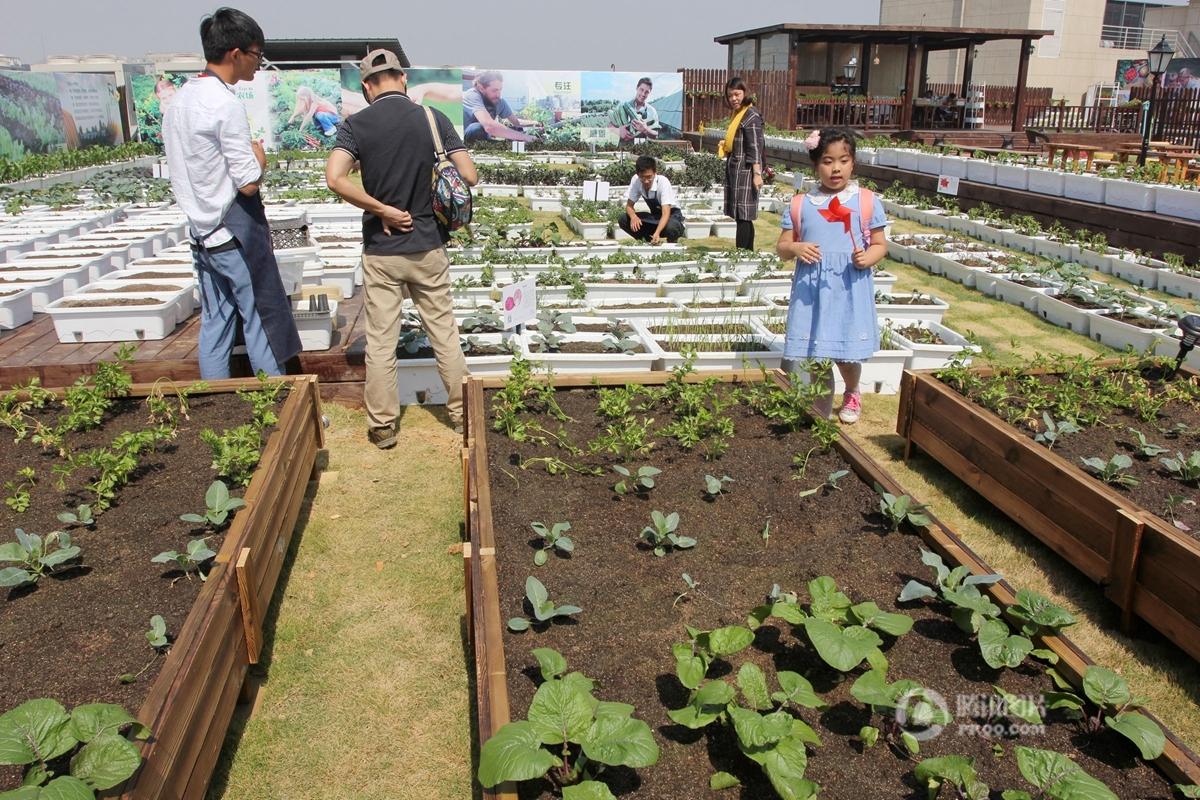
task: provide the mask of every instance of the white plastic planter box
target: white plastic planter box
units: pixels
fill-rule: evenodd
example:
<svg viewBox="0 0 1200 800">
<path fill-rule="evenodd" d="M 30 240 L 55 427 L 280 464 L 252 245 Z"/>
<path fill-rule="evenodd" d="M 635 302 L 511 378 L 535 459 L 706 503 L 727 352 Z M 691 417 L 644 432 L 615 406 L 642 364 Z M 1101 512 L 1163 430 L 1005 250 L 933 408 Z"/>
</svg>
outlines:
<svg viewBox="0 0 1200 800">
<path fill-rule="evenodd" d="M 996 164 L 985 159 L 969 158 L 967 165 L 967 179 L 972 182 L 980 183 L 990 185 L 996 184 Z"/>
<path fill-rule="evenodd" d="M 649 299 L 658 297 L 659 284 L 655 283 L 637 283 L 633 282 L 617 283 L 591 283 L 585 282 L 588 300 L 593 302 L 610 300 L 617 303 L 626 302 L 634 302 L 640 299 Z"/>
<path fill-rule="evenodd" d="M 940 324 L 934 323 L 916 323 L 919 327 L 933 331 L 945 344 L 930 344 L 915 342 L 894 329 L 891 335 L 894 343 L 900 345 L 899 349 L 906 349 L 912 352 L 905 365 L 905 369 L 917 370 L 926 369 L 940 369 L 965 350 L 978 354 L 980 347 L 971 344 L 960 334 Z M 895 327 L 910 327 L 907 323 Z M 971 362 L 969 356 L 964 363 Z"/>
<path fill-rule="evenodd" d="M 919 172 L 932 175 L 938 175 L 942 174 L 942 164 L 943 158 L 940 154 L 922 152 L 918 154 L 918 162 L 917 167 Z"/>
<path fill-rule="evenodd" d="M 724 298 L 732 298 L 737 296 L 739 292 L 740 282 L 730 275 L 730 279 L 708 283 L 663 283 L 661 295 L 682 302 L 697 300 L 715 301 Z"/>
<path fill-rule="evenodd" d="M 594 241 L 607 239 L 609 223 L 607 221 L 597 222 L 586 222 L 578 220 L 567 212 L 564 212 L 563 216 L 569 227 L 573 230 L 586 241 Z"/>
<path fill-rule="evenodd" d="M 337 318 L 337 300 L 329 297 L 327 310 L 319 311 L 309 309 L 307 300 L 297 301 L 293 304 L 293 315 L 302 345 L 302 351 L 307 352 L 328 350 L 331 346 L 333 332 Z"/>
<path fill-rule="evenodd" d="M 996 168 L 995 184 L 1002 187 L 1023 190 L 1028 190 L 1028 169 L 1023 165 L 1007 163 L 997 163 Z"/>
<path fill-rule="evenodd" d="M 756 343 L 751 349 L 737 352 L 731 351 L 717 352 L 697 352 L 694 367 L 698 371 L 756 369 L 763 367 L 770 369 L 779 367 L 782 360 L 782 343 L 773 336 L 764 336 L 758 332 L 743 336 L 731 337 Z M 685 359 L 681 353 L 667 349 L 667 334 L 650 334 L 650 341 L 658 357 L 654 366 L 655 371 L 668 371 L 682 365 Z M 670 339 L 675 345 L 689 341 L 713 340 L 719 337 L 698 337 L 686 334 L 676 334 Z"/>
<path fill-rule="evenodd" d="M 757 300 L 741 297 L 730 303 L 717 306 L 708 306 L 696 304 L 682 303 L 683 307 L 679 318 L 684 319 L 698 320 L 739 322 L 754 318 L 764 318 L 780 307 L 773 302 L 765 299 Z"/>
<path fill-rule="evenodd" d="M 960 156 L 945 155 L 941 157 L 940 170 L 940 174 L 965 179 L 967 178 L 968 166 L 970 159 Z"/>
<path fill-rule="evenodd" d="M 95 249 L 78 249 L 44 250 L 32 254 L 28 254 L 17 263 L 28 264 L 39 269 L 59 269 L 80 266 L 87 266 L 89 280 L 98 280 L 117 268 L 114 263 L 118 266 L 124 263 L 124 259 L 115 259 L 111 251 L 99 255 Z"/>
<path fill-rule="evenodd" d="M 23 276 L 18 279 L 5 278 L 4 282 L 0 282 L 0 288 L 10 289 L 15 288 L 29 289 L 30 294 L 32 311 L 37 312 L 44 311 L 45 306 L 63 296 L 63 279 L 61 275 L 53 275 L 49 277 L 39 279 L 29 276 Z"/>
<path fill-rule="evenodd" d="M 1038 299 L 1053 287 L 1049 284 L 1037 281 L 1038 285 L 1029 286 L 1016 282 L 1016 275 L 1012 278 L 997 278 L 993 287 L 993 293 L 996 298 L 1005 302 L 1022 307 L 1033 313 L 1038 313 Z"/>
<path fill-rule="evenodd" d="M 1049 322 L 1084 336 L 1091 337 L 1091 321 L 1094 316 L 1106 313 L 1103 309 L 1090 310 L 1078 307 L 1059 299 L 1059 289 L 1053 289 L 1038 299 L 1038 315 Z"/>
<path fill-rule="evenodd" d="M 915 172 L 919 172 L 920 158 L 921 152 L 911 149 L 899 149 L 897 159 L 897 167 L 900 169 Z"/>
<path fill-rule="evenodd" d="M 1194 276 L 1166 270 L 1161 270 L 1158 275 L 1157 289 L 1174 296 L 1190 299 L 1200 299 L 1200 276 Z"/>
<path fill-rule="evenodd" d="M 1029 191 L 1042 194 L 1061 197 L 1064 193 L 1064 174 L 1054 169 L 1030 168 L 1027 171 L 1027 182 Z"/>
<path fill-rule="evenodd" d="M 1155 346 L 1155 355 L 1174 360 L 1178 355 L 1181 340 L 1174 338 L 1176 334 L 1164 334 L 1159 336 Z M 1184 364 L 1196 370 L 1200 370 L 1200 348 L 1193 348 L 1185 357 Z"/>
<path fill-rule="evenodd" d="M 643 321 L 647 324 L 657 324 L 683 314 L 683 307 L 678 302 L 661 298 L 650 298 L 638 299 L 634 298 L 626 302 L 618 302 L 614 299 L 608 304 L 603 300 L 591 302 L 586 313 L 597 321 L 606 320 L 611 318 Z M 610 308 L 610 305 L 635 305 L 640 307 L 632 308 Z M 585 321 L 580 315 L 575 315 L 575 321 L 579 323 Z"/>
<path fill-rule="evenodd" d="M 971 237 L 977 237 L 982 223 L 967 216 L 963 215 L 954 215 L 946 218 L 950 230 L 956 233 Z"/>
<path fill-rule="evenodd" d="M 33 302 L 33 291 L 28 287 L 7 286 L 0 284 L 0 328 L 10 330 L 30 322 L 34 313 Z"/>
<path fill-rule="evenodd" d="M 1063 173 L 1063 196 L 1069 199 L 1100 204 L 1105 203 L 1105 195 L 1106 179 L 1094 175 L 1067 173 Z"/>
<path fill-rule="evenodd" d="M 986 267 L 979 267 L 969 266 L 955 259 L 965 257 L 978 257 L 979 254 L 955 254 L 945 257 L 941 264 L 941 275 L 948 279 L 959 283 L 969 288 L 975 288 L 978 273 L 986 269 Z"/>
<path fill-rule="evenodd" d="M 1033 237 L 1033 252 L 1037 255 L 1052 260 L 1071 262 L 1077 261 L 1080 249 L 1077 244 L 1054 241 L 1047 237 Z"/>
<path fill-rule="evenodd" d="M 1200 191 L 1170 186 L 1157 186 L 1155 196 L 1155 212 L 1159 214 L 1196 221 L 1200 221 Z"/>
<path fill-rule="evenodd" d="M 1120 251 L 1114 250 L 1110 248 L 1104 253 L 1084 248 L 1080 248 L 1077 257 L 1078 262 L 1082 265 L 1099 271 L 1106 274 L 1112 274 L 1112 260 L 1120 255 Z"/>
<path fill-rule="evenodd" d="M 721 217 L 713 220 L 712 231 L 712 235 L 718 238 L 735 238 L 736 234 L 736 221 L 728 217 Z"/>
<path fill-rule="evenodd" d="M 560 196 L 553 196 L 535 195 L 530 197 L 530 202 L 531 210 L 537 212 L 542 212 L 561 213 L 563 206 L 563 202 Z"/>
<path fill-rule="evenodd" d="M 684 237 L 689 239 L 706 238 L 712 234 L 713 224 L 710 219 L 684 219 Z"/>
<path fill-rule="evenodd" d="M 190 277 L 186 280 L 155 279 L 143 281 L 104 280 L 91 283 L 80 288 L 72 297 L 79 298 L 87 296 L 103 297 L 138 296 L 152 296 L 157 297 L 159 293 L 167 293 L 171 295 L 177 311 L 176 321 L 180 323 L 188 319 L 195 310 L 196 304 L 195 282 Z M 129 290 L 131 285 L 152 286 L 155 289 Z"/>
<path fill-rule="evenodd" d="M 1149 211 L 1155 209 L 1156 195 L 1156 187 L 1142 183 L 1113 178 L 1106 179 L 1104 204 L 1109 206 L 1138 211 Z"/>
<path fill-rule="evenodd" d="M 357 274 L 361 263 L 346 263 L 326 262 L 321 279 L 321 286 L 336 288 L 340 293 L 341 299 L 347 299 L 353 296 L 355 292 Z"/>
<path fill-rule="evenodd" d="M 998 227 L 981 223 L 976 237 L 987 243 L 1004 246 L 1006 235 L 1014 232 L 1012 228 Z"/>
<path fill-rule="evenodd" d="M 741 287 L 742 295 L 748 297 L 762 297 L 766 298 L 777 297 L 786 297 L 790 296 L 793 280 L 791 275 L 780 275 L 777 277 L 751 278 L 743 280 Z"/>
<path fill-rule="evenodd" d="M 899 149 L 895 148 L 884 147 L 877 150 L 876 162 L 879 166 L 898 167 Z"/>
<path fill-rule="evenodd" d="M 875 291 L 891 292 L 898 280 L 898 277 L 892 273 L 876 269 L 872 275 L 873 286 Z"/>
<path fill-rule="evenodd" d="M 914 304 L 899 304 L 888 302 L 890 295 L 884 295 L 876 304 L 876 310 L 878 318 L 887 318 L 895 320 L 936 322 L 941 323 L 943 317 L 950 305 L 940 298 L 927 296 L 925 302 Z"/>
<path fill-rule="evenodd" d="M 26 262 L 19 265 L 6 265 L 0 268 L 0 278 L 24 281 L 39 282 L 56 278 L 60 280 L 61 290 L 60 296 L 71 293 L 90 282 L 90 272 L 88 267 L 75 265 L 67 266 L 43 266 L 37 262 Z"/>
<path fill-rule="evenodd" d="M 520 193 L 520 186 L 516 185 L 482 184 L 478 184 L 473 190 L 478 195 L 484 197 L 517 197 Z"/>
<path fill-rule="evenodd" d="M 460 289 L 451 288 L 451 293 L 455 306 L 462 307 L 474 307 L 483 304 L 491 304 L 496 290 L 492 287 L 468 287 Z"/>
<path fill-rule="evenodd" d="M 304 247 L 279 249 L 274 252 L 283 286 L 286 294 L 291 295 L 299 292 L 301 286 L 306 284 L 305 274 L 309 269 L 308 264 L 312 261 L 319 259 L 318 248 L 314 246 Z"/>
<path fill-rule="evenodd" d="M 1139 353 L 1143 352 L 1155 346 L 1161 335 L 1169 334 L 1174 326 L 1154 329 L 1145 329 L 1119 320 L 1109 315 L 1095 315 L 1090 321 L 1090 338 L 1120 351 L 1130 348 Z"/>
<path fill-rule="evenodd" d="M 173 331 L 177 323 L 177 303 L 172 301 L 172 294 L 145 293 L 137 295 L 161 301 L 151 305 L 131 305 L 88 307 L 71 307 L 62 305 L 81 298 L 65 297 L 47 305 L 44 311 L 52 317 L 58 339 L 63 343 L 112 342 L 162 339 Z"/>
<path fill-rule="evenodd" d="M 1110 261 L 1111 269 L 1111 274 L 1137 286 L 1149 289 L 1157 289 L 1160 275 L 1167 271 L 1162 269 L 1142 264 L 1131 259 L 1115 258 Z"/>
<path fill-rule="evenodd" d="M 535 332 L 527 331 L 522 335 L 523 345 L 530 362 L 539 362 L 553 369 L 555 373 L 568 374 L 596 374 L 620 372 L 650 372 L 658 357 L 635 325 L 631 338 L 643 346 L 643 352 L 627 354 L 618 351 L 601 353 L 541 352 L 535 349 Z M 572 334 L 559 334 L 565 343 L 578 342 L 600 343 L 613 337 L 605 333 L 580 332 Z"/>
</svg>

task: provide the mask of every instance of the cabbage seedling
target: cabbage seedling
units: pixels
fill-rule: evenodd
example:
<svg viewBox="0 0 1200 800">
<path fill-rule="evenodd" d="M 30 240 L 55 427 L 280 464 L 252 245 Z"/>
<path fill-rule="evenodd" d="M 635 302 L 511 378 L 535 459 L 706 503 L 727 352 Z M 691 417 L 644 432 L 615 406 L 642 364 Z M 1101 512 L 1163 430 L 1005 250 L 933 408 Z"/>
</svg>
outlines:
<svg viewBox="0 0 1200 800">
<path fill-rule="evenodd" d="M 534 563 L 538 566 L 544 566 L 548 559 L 548 552 L 554 549 L 567 554 L 574 552 L 574 544 L 572 539 L 565 533 L 571 529 L 570 522 L 556 522 L 548 529 L 545 524 L 540 522 L 534 522 L 530 525 L 542 540 L 542 545 L 536 552 L 534 556 Z"/>
<path fill-rule="evenodd" d="M 205 497 L 206 507 L 204 514 L 184 514 L 179 517 L 185 522 L 201 525 L 206 525 L 215 531 L 224 526 L 230 513 L 246 505 L 243 499 L 231 496 L 225 484 L 219 480 L 214 480 L 207 489 Z"/>
<path fill-rule="evenodd" d="M 17 541 L 0 545 L 0 563 L 9 562 L 18 565 L 0 568 L 0 587 L 13 587 L 36 583 L 42 576 L 53 573 L 55 568 L 79 556 L 81 549 L 71 543 L 70 533 L 57 531 L 49 534 L 44 538 L 36 534 L 27 534 L 19 528 L 14 530 Z"/>
</svg>

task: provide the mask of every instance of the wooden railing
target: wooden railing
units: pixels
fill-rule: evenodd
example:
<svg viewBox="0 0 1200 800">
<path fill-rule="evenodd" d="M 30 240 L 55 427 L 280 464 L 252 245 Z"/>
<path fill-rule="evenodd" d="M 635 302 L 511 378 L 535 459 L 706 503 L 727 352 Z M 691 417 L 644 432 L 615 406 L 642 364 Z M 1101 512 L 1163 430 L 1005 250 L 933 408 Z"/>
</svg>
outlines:
<svg viewBox="0 0 1200 800">
<path fill-rule="evenodd" d="M 1027 105 L 1024 125 L 1028 127 L 1059 132 L 1068 131 L 1087 131 L 1122 133 L 1141 136 L 1142 114 L 1141 105 L 1118 106 L 1104 105 L 1084 106 L 1046 103 Z M 1200 146 L 1200 89 L 1174 89 L 1163 92 L 1156 98 L 1154 107 L 1153 138 L 1166 140 L 1195 147 Z M 1149 99 L 1149 87 L 1136 87 L 1131 90 L 1131 99 L 1140 101 Z"/>
<path fill-rule="evenodd" d="M 796 125 L 799 130 L 833 126 L 850 127 L 862 130 L 899 129 L 903 101 L 895 98 L 852 98 L 798 98 L 796 110 Z"/>
<path fill-rule="evenodd" d="M 729 116 L 729 111 L 723 99 L 725 85 L 732 75 L 740 76 L 755 97 L 757 106 L 766 123 L 777 128 L 788 129 L 792 127 L 792 114 L 790 109 L 791 95 L 788 72 L 784 70 L 747 70 L 730 72 L 724 69 L 697 69 L 686 68 L 679 70 L 683 75 L 684 93 L 684 125 L 687 130 L 696 130 L 700 124 Z"/>
</svg>

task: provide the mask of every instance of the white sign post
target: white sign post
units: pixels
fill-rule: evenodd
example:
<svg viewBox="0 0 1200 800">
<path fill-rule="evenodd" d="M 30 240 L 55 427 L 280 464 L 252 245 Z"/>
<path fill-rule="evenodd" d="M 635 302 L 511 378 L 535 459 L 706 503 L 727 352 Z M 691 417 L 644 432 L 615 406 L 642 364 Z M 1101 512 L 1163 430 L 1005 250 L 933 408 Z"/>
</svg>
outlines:
<svg viewBox="0 0 1200 800">
<path fill-rule="evenodd" d="M 533 320 L 536 316 L 537 307 L 536 296 L 536 278 L 531 277 L 519 282 L 508 285 L 502 289 L 501 304 L 501 310 L 503 326 L 506 330 Z"/>
<path fill-rule="evenodd" d="M 586 201 L 600 202 L 604 202 L 609 200 L 610 183 L 606 181 L 592 180 L 584 180 L 583 187 L 582 199 Z"/>
<path fill-rule="evenodd" d="M 957 196 L 959 191 L 959 177 L 955 176 L 940 175 L 938 179 L 937 190 L 938 194 L 944 194 Z"/>
</svg>

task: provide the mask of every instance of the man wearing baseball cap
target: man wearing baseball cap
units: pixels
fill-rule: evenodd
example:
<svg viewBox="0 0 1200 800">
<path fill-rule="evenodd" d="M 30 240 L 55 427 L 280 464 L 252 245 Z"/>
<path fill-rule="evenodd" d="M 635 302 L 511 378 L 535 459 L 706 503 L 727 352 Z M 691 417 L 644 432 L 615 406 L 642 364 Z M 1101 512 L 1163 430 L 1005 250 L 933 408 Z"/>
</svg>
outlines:
<svg viewBox="0 0 1200 800">
<path fill-rule="evenodd" d="M 462 406 L 461 384 L 466 371 L 450 294 L 449 260 L 444 247 L 450 235 L 437 223 L 432 204 L 432 179 L 435 162 L 435 146 L 425 110 L 407 97 L 407 77 L 396 54 L 377 48 L 360 62 L 360 80 L 369 105 L 341 122 L 326 169 L 327 186 L 344 199 L 363 210 L 364 283 L 367 326 L 365 399 L 371 443 L 384 450 L 395 445 L 399 404 L 396 357 L 402 315 L 401 308 L 405 288 L 414 301 L 437 361 L 438 371 L 449 396 L 447 407 L 452 424 L 461 432 Z M 445 151 L 467 184 L 477 184 L 476 168 L 449 119 L 435 108 L 434 115 Z M 348 177 L 355 161 L 361 166 L 362 187 Z"/>
</svg>

